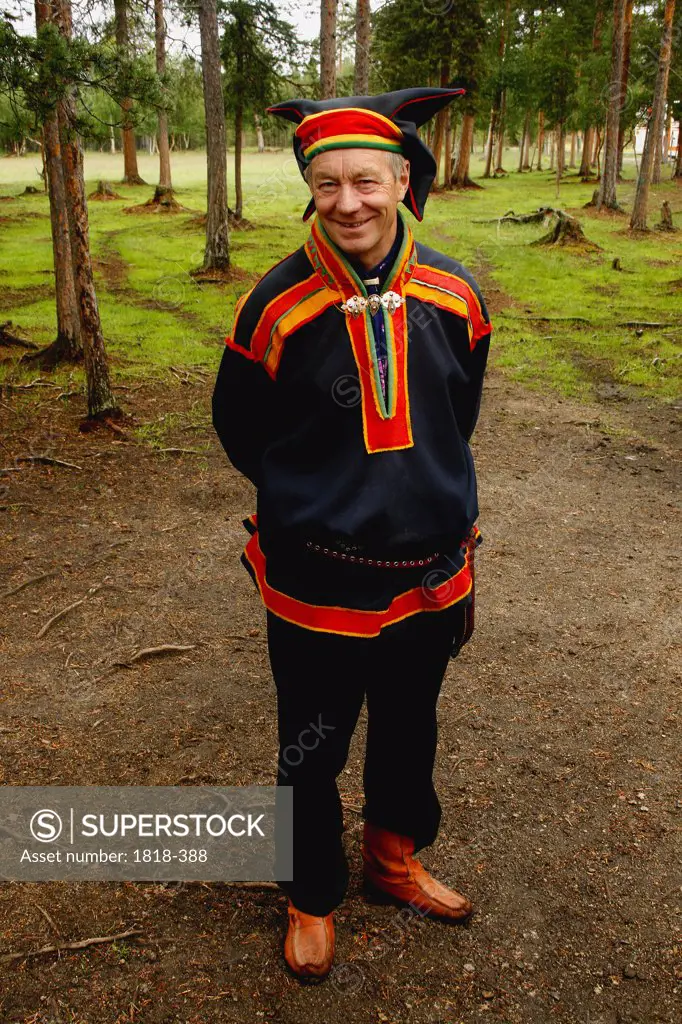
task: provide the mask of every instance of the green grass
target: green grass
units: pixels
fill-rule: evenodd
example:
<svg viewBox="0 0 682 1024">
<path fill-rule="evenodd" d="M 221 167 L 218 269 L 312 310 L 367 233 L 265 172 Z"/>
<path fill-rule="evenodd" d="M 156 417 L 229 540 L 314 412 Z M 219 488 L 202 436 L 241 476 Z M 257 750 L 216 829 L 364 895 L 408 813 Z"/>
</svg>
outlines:
<svg viewBox="0 0 682 1024">
<path fill-rule="evenodd" d="M 582 208 L 595 187 L 567 178 L 557 199 L 554 177 L 547 171 L 518 175 L 512 170 L 507 178 L 485 182 L 485 190 L 431 196 L 422 225 L 409 218 L 416 238 L 463 261 L 479 279 L 494 311 L 492 361 L 506 373 L 534 388 L 553 387 L 570 396 L 591 395 L 595 384 L 606 381 L 629 386 L 633 394 L 670 401 L 679 395 L 682 288 L 672 285 L 682 278 L 682 235 L 655 232 L 637 240 L 627 235 L 627 216 L 598 217 Z M 230 285 L 198 284 L 189 274 L 203 259 L 204 232 L 192 223 L 192 214 L 135 216 L 122 213 L 124 207 L 146 201 L 152 188 L 117 186 L 122 167 L 122 156 L 99 153 L 86 154 L 87 192 L 102 178 L 112 182 L 124 200 L 89 204 L 92 249 L 103 328 L 115 381 L 174 366 L 198 366 L 216 370 L 237 297 L 263 272 L 305 241 L 310 228 L 300 220 L 309 193 L 289 152 L 244 155 L 245 215 L 257 229 L 231 233 L 233 263 L 239 274 Z M 56 329 L 48 200 L 45 195 L 0 202 L 0 320 L 10 320 L 41 345 L 52 340 Z M 558 205 L 579 215 L 588 238 L 602 251 L 586 252 L 530 246 L 544 231 L 541 225 L 499 226 L 495 219 L 510 209 L 526 213 L 542 205 Z M 173 175 L 179 201 L 194 212 L 205 210 L 205 154 L 177 153 L 173 155 Z M 0 196 L 18 195 L 27 184 L 39 185 L 36 156 L 0 160 Z M 682 187 L 667 181 L 651 190 L 650 225 L 657 221 L 661 200 L 668 198 L 681 228 Z M 628 211 L 634 198 L 635 168 L 631 156 L 617 194 Z M 157 176 L 157 158 L 139 153 L 140 174 L 153 184 Z M 10 361 L 0 364 L 0 379 L 22 380 L 27 373 Z M 663 322 L 663 328 L 646 329 L 641 337 L 621 323 L 635 320 Z M 516 167 L 517 151 L 507 151 L 507 167 Z M 480 161 L 474 161 L 473 176 L 481 174 Z M 612 269 L 617 256 L 623 270 Z M 230 197 L 234 195 L 230 164 Z"/>
</svg>

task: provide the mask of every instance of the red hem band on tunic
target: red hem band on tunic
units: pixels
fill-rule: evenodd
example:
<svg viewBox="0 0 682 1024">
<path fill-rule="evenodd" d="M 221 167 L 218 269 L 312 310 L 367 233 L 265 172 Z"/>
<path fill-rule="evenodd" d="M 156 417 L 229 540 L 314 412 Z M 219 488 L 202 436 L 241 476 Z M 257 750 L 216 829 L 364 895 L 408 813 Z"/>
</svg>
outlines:
<svg viewBox="0 0 682 1024">
<path fill-rule="evenodd" d="M 471 592 L 472 582 L 468 559 L 462 568 L 438 586 L 431 588 L 423 586 L 413 587 L 395 596 L 385 610 L 371 610 L 337 606 L 315 605 L 302 601 L 272 587 L 267 580 L 266 558 L 261 548 L 255 514 L 244 523 L 252 534 L 243 551 L 242 561 L 254 580 L 266 609 L 285 620 L 312 630 L 366 638 L 378 636 L 381 629 L 423 611 L 440 611 L 465 598 Z"/>
</svg>

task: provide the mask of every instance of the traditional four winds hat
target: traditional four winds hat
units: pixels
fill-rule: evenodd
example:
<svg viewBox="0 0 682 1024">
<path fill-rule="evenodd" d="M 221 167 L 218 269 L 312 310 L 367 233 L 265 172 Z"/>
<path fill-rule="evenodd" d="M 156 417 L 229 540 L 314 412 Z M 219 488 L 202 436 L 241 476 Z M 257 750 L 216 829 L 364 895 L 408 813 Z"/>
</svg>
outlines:
<svg viewBox="0 0 682 1024">
<path fill-rule="evenodd" d="M 377 95 L 334 98 L 320 101 L 304 98 L 283 101 L 267 108 L 267 112 L 284 118 L 297 125 L 293 139 L 293 149 L 301 174 L 318 153 L 337 148 L 374 148 L 400 153 L 410 161 L 410 180 L 403 203 L 421 222 L 427 197 L 438 168 L 432 153 L 419 137 L 417 129 L 433 116 L 455 97 L 466 93 L 464 88 L 411 88 Z M 316 207 L 312 197 L 302 219 L 307 220 Z"/>
</svg>

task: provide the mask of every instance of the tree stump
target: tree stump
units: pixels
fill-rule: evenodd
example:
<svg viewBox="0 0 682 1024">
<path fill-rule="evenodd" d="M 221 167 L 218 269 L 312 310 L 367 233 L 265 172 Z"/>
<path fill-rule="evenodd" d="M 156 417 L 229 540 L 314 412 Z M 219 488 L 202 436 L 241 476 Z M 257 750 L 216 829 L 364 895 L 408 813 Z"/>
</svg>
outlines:
<svg viewBox="0 0 682 1024">
<path fill-rule="evenodd" d="M 118 200 L 124 198 L 117 193 L 116 193 L 110 183 L 100 179 L 96 190 L 89 194 L 88 199 L 99 201 Z"/>
<path fill-rule="evenodd" d="M 661 219 L 659 224 L 655 225 L 655 230 L 670 232 L 674 232 L 678 230 L 673 224 L 672 217 L 672 213 L 669 201 L 665 200 L 662 204 L 661 209 Z"/>
<path fill-rule="evenodd" d="M 554 219 L 548 232 L 539 239 L 531 243 L 531 245 L 558 245 L 577 246 L 596 250 L 601 248 L 586 238 L 580 223 L 576 218 L 559 209 L 553 208 L 547 208 L 547 213 L 552 215 Z"/>
</svg>

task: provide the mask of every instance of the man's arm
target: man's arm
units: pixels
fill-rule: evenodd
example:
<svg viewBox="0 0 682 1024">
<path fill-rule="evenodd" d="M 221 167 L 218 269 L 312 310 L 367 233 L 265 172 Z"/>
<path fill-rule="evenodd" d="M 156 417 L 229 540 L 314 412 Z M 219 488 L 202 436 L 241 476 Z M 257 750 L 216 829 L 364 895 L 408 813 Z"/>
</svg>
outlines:
<svg viewBox="0 0 682 1024">
<path fill-rule="evenodd" d="M 263 454 L 270 438 L 275 417 L 275 381 L 251 349 L 262 305 L 257 289 L 253 288 L 239 299 L 235 308 L 233 324 L 225 345 L 212 398 L 213 425 L 230 462 L 258 488 L 261 483 L 261 466 Z"/>
<path fill-rule="evenodd" d="M 463 358 L 464 368 L 468 378 L 467 384 L 462 386 L 458 389 L 458 398 L 455 410 L 455 414 L 461 435 L 469 443 L 477 422 L 480 409 L 484 377 L 489 353 L 491 334 L 490 331 L 477 339 L 474 348 Z"/>
</svg>

